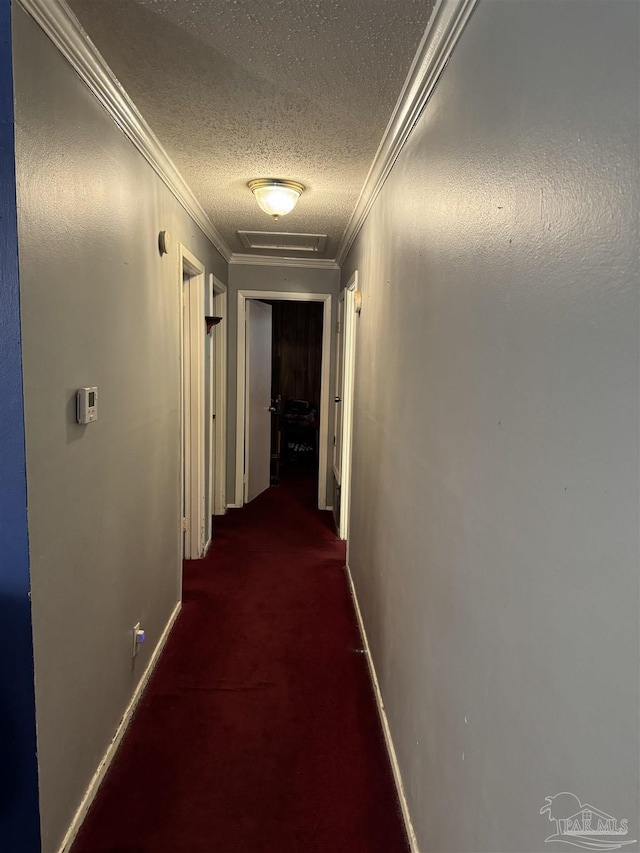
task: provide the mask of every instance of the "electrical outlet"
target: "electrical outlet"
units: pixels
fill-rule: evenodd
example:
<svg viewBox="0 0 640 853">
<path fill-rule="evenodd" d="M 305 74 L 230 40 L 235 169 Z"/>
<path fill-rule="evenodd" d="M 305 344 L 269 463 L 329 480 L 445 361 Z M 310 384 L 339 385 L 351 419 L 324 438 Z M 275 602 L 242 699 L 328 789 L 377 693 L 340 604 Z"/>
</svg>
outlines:
<svg viewBox="0 0 640 853">
<path fill-rule="evenodd" d="M 145 640 L 145 631 L 141 627 L 139 622 L 133 627 L 133 634 L 132 657 L 135 658 L 138 653 L 139 647 Z"/>
</svg>

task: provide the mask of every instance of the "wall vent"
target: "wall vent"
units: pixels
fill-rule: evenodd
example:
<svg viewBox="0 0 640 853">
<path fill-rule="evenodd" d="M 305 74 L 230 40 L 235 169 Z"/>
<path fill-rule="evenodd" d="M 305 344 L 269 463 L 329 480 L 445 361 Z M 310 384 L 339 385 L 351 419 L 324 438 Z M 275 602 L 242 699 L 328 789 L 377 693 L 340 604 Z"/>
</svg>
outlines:
<svg viewBox="0 0 640 853">
<path fill-rule="evenodd" d="M 322 252 L 326 246 L 327 235 L 297 233 L 275 232 L 238 231 L 238 235 L 244 247 L 248 249 L 309 252 L 316 253 Z"/>
</svg>

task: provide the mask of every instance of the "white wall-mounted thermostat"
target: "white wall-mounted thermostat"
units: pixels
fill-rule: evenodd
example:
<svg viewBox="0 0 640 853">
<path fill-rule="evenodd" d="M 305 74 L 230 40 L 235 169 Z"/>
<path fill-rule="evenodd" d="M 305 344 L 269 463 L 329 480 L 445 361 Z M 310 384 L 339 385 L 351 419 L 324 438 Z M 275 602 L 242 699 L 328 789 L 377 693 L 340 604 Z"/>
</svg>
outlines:
<svg viewBox="0 0 640 853">
<path fill-rule="evenodd" d="M 96 421 L 98 417 L 97 402 L 98 404 L 98 390 L 97 386 L 80 388 L 77 392 L 77 422 L 80 424 L 87 424 Z"/>
</svg>

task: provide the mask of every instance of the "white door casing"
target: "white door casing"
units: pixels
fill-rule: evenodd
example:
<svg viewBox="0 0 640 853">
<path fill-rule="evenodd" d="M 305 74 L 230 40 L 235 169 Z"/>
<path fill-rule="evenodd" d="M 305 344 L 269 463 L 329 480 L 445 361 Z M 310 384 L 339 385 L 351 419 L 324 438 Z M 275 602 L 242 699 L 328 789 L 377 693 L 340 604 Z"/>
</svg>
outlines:
<svg viewBox="0 0 640 853">
<path fill-rule="evenodd" d="M 246 306 L 251 299 L 290 301 L 317 301 L 323 303 L 322 360 L 321 377 L 319 439 L 318 491 L 318 508 L 322 510 L 329 508 L 327 502 L 327 477 L 330 403 L 329 398 L 330 381 L 332 296 L 328 293 L 320 293 L 277 291 L 240 290 L 238 294 L 237 313 L 237 371 L 236 428 L 235 499 L 229 506 L 239 507 L 243 505 L 245 448 L 245 368 Z"/>
<path fill-rule="evenodd" d="M 339 450 L 334 471 L 340 490 L 340 504 L 338 534 L 341 539 L 348 539 L 348 535 L 351 495 L 354 392 L 357 320 L 358 274 L 356 270 L 344 290 L 343 323 L 341 327 L 341 358 L 342 362 L 340 384 L 341 391 L 338 395 L 342 400 L 337 406 L 339 420 Z M 338 446 L 338 432 L 335 439 Z"/>
<path fill-rule="evenodd" d="M 340 487 L 341 477 L 342 451 L 343 409 L 342 404 L 344 376 L 343 366 L 344 360 L 344 290 L 339 297 L 337 314 L 336 335 L 336 355 L 335 388 L 334 428 L 333 457 L 333 470 L 336 483 Z"/>
<path fill-rule="evenodd" d="M 215 461 L 215 468 L 212 478 L 212 506 L 214 515 L 222 515 L 226 512 L 227 504 L 226 498 L 227 406 L 227 287 L 211 274 L 211 280 L 213 295 L 213 316 L 222 317 L 221 322 L 214 327 L 214 392 L 213 411 L 215 415 L 213 438 L 213 457 Z"/>
<path fill-rule="evenodd" d="M 245 476 L 244 503 L 250 502 L 270 486 L 271 427 L 271 410 L 272 322 L 272 306 L 257 300 L 248 300 L 246 307 L 246 377 L 245 432 Z"/>
</svg>

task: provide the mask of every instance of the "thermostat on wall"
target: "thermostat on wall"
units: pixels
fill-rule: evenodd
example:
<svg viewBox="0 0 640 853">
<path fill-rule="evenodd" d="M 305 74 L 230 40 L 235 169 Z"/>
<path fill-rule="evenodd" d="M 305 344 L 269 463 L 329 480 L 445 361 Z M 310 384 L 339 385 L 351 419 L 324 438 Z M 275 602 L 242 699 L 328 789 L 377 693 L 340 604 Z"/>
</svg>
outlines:
<svg viewBox="0 0 640 853">
<path fill-rule="evenodd" d="M 96 421 L 98 417 L 97 407 L 98 397 L 98 390 L 97 386 L 80 388 L 77 392 L 77 422 L 81 424 L 87 424 Z"/>
</svg>

